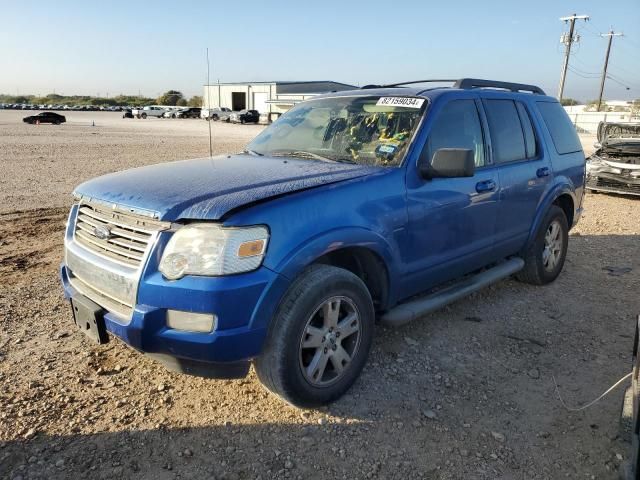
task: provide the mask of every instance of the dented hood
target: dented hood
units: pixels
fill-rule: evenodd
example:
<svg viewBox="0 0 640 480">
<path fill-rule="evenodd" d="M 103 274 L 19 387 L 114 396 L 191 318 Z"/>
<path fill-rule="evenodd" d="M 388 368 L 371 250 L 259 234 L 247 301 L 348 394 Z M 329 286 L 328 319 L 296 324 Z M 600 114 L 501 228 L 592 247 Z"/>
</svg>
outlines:
<svg viewBox="0 0 640 480">
<path fill-rule="evenodd" d="M 235 155 L 173 162 L 143 167 L 105 175 L 86 182 L 77 187 L 75 194 L 80 196 L 151 214 L 162 220 L 171 221 L 182 219 L 201 219 L 218 220 L 232 210 L 256 202 L 285 194 L 368 175 L 380 171 L 382 167 L 377 167 L 290 158 L 261 157 L 240 154 Z"/>
<path fill-rule="evenodd" d="M 640 123 L 612 123 L 602 122 L 598 125 L 597 138 L 598 142 L 604 145 L 610 143 L 622 141 L 636 143 L 640 143 Z"/>
</svg>

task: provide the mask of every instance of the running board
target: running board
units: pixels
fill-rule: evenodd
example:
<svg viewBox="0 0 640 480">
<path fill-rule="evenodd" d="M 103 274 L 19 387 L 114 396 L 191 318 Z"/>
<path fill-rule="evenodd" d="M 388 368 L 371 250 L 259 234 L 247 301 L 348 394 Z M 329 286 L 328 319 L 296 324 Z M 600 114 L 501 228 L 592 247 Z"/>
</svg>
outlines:
<svg viewBox="0 0 640 480">
<path fill-rule="evenodd" d="M 464 279 L 459 282 L 434 293 L 400 304 L 384 314 L 380 319 L 382 324 L 388 326 L 400 326 L 438 309 L 517 272 L 524 268 L 524 261 L 518 257 L 514 257 L 491 268 Z"/>
</svg>

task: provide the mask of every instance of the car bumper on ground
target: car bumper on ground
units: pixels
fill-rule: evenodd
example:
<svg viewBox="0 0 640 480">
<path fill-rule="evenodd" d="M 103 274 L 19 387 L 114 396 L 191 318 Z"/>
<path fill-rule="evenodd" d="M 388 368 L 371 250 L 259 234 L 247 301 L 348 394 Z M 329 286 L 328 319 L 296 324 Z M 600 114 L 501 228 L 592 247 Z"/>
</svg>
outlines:
<svg viewBox="0 0 640 480">
<path fill-rule="evenodd" d="M 103 309 L 100 313 L 107 333 L 118 338 L 135 349 L 159 361 L 171 370 L 211 378 L 240 378 L 247 374 L 251 359 L 256 357 L 261 351 L 268 325 L 282 293 L 286 290 L 287 282 L 283 277 L 263 267 L 248 274 L 225 277 L 186 277 L 178 282 L 166 282 L 160 274 L 155 273 L 142 280 L 139 287 L 138 300 L 129 319 Z M 204 333 L 180 330 L 167 326 L 167 310 L 207 312 L 216 315 L 214 331 Z M 65 297 L 70 300 L 82 301 L 87 298 L 73 286 L 69 279 L 69 268 L 63 264 L 60 271 Z"/>
</svg>

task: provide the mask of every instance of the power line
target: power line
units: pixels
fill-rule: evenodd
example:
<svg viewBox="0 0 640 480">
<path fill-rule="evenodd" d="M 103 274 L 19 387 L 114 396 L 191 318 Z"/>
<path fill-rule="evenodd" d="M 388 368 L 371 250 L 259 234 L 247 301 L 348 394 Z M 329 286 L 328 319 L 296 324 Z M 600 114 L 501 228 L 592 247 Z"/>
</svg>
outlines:
<svg viewBox="0 0 640 480">
<path fill-rule="evenodd" d="M 566 76 L 569 65 L 569 60 L 572 44 L 579 40 L 579 36 L 574 36 L 575 24 L 575 19 L 589 20 L 589 16 L 585 15 L 578 15 L 574 14 L 566 17 L 561 17 L 560 20 L 570 24 L 569 32 L 562 35 L 560 40 L 565 46 L 565 56 L 561 73 L 558 97 L 560 102 L 562 99 Z"/>
</svg>

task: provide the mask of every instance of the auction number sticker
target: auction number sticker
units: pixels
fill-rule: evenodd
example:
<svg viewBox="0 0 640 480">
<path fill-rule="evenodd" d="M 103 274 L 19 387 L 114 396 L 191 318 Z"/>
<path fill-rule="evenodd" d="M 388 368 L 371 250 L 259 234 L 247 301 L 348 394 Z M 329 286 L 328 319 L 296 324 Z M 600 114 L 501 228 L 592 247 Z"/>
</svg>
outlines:
<svg viewBox="0 0 640 480">
<path fill-rule="evenodd" d="M 425 99 L 424 98 L 398 97 L 380 97 L 376 105 L 379 106 L 394 106 L 401 107 L 414 108 L 418 109 L 422 107 Z"/>
</svg>

